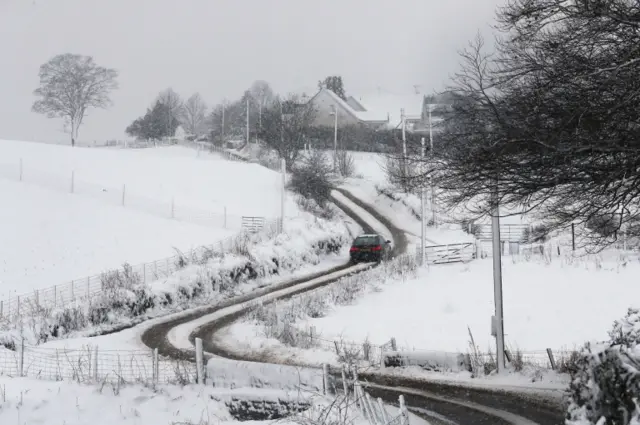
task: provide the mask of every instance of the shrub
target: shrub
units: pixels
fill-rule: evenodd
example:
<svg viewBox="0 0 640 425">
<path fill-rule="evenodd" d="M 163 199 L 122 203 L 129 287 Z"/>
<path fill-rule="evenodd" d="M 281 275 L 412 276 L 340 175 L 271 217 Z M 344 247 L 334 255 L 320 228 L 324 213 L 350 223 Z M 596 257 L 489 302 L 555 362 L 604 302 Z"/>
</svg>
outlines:
<svg viewBox="0 0 640 425">
<path fill-rule="evenodd" d="M 548 227 L 544 225 L 535 225 L 525 228 L 523 235 L 523 241 L 527 243 L 542 243 L 548 241 L 550 231 Z"/>
<path fill-rule="evenodd" d="M 601 214 L 603 215 L 594 216 L 588 219 L 585 224 L 588 229 L 604 237 L 611 237 L 615 235 L 619 227 L 620 223 L 620 217 L 616 215 L 612 214 Z"/>
<path fill-rule="evenodd" d="M 345 150 L 337 151 L 336 158 L 336 166 L 338 174 L 342 177 L 346 178 L 353 177 L 355 174 L 356 169 L 355 165 L 355 161 L 353 157 L 349 152 Z"/>
<path fill-rule="evenodd" d="M 571 370 L 571 383 L 568 391 L 567 424 L 624 425 L 637 422 L 640 418 L 640 411 L 636 403 L 640 395 L 640 352 L 638 348 L 640 319 L 638 309 L 629 309 L 625 317 L 615 322 L 610 333 L 610 341 L 596 346 L 588 344 L 576 355 Z"/>
<path fill-rule="evenodd" d="M 306 198 L 302 196 L 296 196 L 296 203 L 301 210 L 308 212 L 315 216 L 325 219 L 330 220 L 334 218 L 336 214 L 336 212 L 331 203 L 327 203 L 323 208 L 313 199 Z"/>
<path fill-rule="evenodd" d="M 290 188 L 296 193 L 306 198 L 312 199 L 322 208 L 329 202 L 332 186 L 331 175 L 332 171 L 326 155 L 322 151 L 314 150 L 304 160 L 301 164 L 293 168 L 290 184 Z"/>
</svg>

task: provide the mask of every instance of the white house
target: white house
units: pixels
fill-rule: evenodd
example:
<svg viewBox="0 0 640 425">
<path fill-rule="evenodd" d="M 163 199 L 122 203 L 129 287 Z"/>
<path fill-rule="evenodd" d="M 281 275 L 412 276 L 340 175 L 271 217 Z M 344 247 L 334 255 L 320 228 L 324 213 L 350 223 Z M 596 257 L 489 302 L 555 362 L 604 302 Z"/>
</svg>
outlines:
<svg viewBox="0 0 640 425">
<path fill-rule="evenodd" d="M 317 111 L 314 124 L 320 126 L 333 127 L 335 124 L 335 112 L 337 111 L 338 118 L 337 121 L 338 127 L 342 127 L 350 125 L 361 124 L 375 128 L 380 128 L 388 126 L 389 120 L 388 114 L 373 110 L 359 110 L 353 107 L 346 101 L 342 99 L 332 91 L 323 87 L 309 101 Z"/>
</svg>

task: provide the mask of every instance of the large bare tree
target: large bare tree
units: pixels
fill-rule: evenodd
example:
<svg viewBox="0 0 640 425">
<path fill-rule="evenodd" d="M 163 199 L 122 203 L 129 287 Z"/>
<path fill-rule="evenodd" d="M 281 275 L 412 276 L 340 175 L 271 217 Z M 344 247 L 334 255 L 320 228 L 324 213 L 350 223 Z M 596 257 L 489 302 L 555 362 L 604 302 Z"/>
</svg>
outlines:
<svg viewBox="0 0 640 425">
<path fill-rule="evenodd" d="M 591 229 L 585 242 L 602 247 L 615 241 L 623 226 L 630 233 L 640 234 L 640 64 L 640 37 L 637 2 L 626 0 L 512 0 L 499 12 L 498 21 L 503 32 L 496 51 L 488 51 L 479 38 L 463 54 L 463 66 L 454 79 L 451 89 L 458 97 L 439 137 L 442 146 L 436 174 L 451 203 L 473 205 L 478 213 L 489 212 L 495 203 L 518 205 L 537 214 L 552 229 L 561 229 L 576 223 Z"/>
<path fill-rule="evenodd" d="M 55 56 L 39 68 L 40 86 L 33 92 L 39 99 L 33 103 L 32 111 L 43 114 L 50 118 L 60 117 L 64 119 L 66 124 L 70 127 L 71 143 L 74 147 L 78 132 L 89 108 L 106 108 L 111 105 L 110 93 L 118 87 L 117 80 L 118 74 L 116 70 L 98 66 L 91 56 L 86 56 L 68 53 Z"/>
<path fill-rule="evenodd" d="M 195 93 L 189 97 L 182 108 L 181 121 L 186 132 L 193 135 L 201 135 L 205 131 L 204 126 L 206 118 L 207 106 L 203 99 L 198 93 Z"/>
</svg>

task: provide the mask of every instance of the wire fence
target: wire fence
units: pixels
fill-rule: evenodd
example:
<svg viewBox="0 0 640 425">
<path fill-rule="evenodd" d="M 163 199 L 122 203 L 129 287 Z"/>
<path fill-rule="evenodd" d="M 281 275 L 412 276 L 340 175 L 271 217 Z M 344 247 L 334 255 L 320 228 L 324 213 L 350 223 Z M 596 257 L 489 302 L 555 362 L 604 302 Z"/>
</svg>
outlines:
<svg viewBox="0 0 640 425">
<path fill-rule="evenodd" d="M 188 258 L 199 258 L 204 254 L 223 253 L 233 249 L 245 234 L 258 232 L 268 234 L 278 230 L 282 224 L 280 218 L 253 217 L 228 215 L 225 207 L 222 214 L 176 205 L 174 199 L 164 202 L 127 192 L 125 184 L 119 189 L 110 188 L 78 179 L 73 171 L 68 178 L 56 174 L 30 171 L 25 173 L 24 163 L 21 159 L 18 163 L 8 164 L 0 164 L 0 178 L 36 184 L 43 187 L 69 193 L 76 193 L 101 199 L 111 204 L 134 208 L 158 216 L 191 222 L 197 224 L 241 230 L 240 234 L 184 253 Z M 0 318 L 18 320 L 26 306 L 32 311 L 36 308 L 49 308 L 80 303 L 90 303 L 92 299 L 103 292 L 105 272 L 73 280 L 69 282 L 52 286 L 0 300 Z M 169 276 L 178 269 L 181 255 L 177 254 L 172 256 L 150 262 L 130 266 L 129 272 L 137 274 L 143 283 L 157 280 Z M 230 160 L 244 162 L 251 162 L 250 158 L 206 142 L 196 142 L 180 141 L 180 145 L 219 154 Z M 126 141 L 108 141 L 103 144 L 96 142 L 87 146 L 102 147 L 109 146 L 132 147 L 137 146 Z M 138 141 L 141 146 L 167 146 L 179 144 L 175 141 Z M 256 228 L 256 218 L 259 224 Z M 251 226 L 246 228 L 249 221 Z"/>
<path fill-rule="evenodd" d="M 0 374 L 11 377 L 30 377 L 49 380 L 85 382 L 133 383 L 189 384 L 196 381 L 196 364 L 186 361 L 169 360 L 159 357 L 156 350 L 108 350 L 100 349 L 96 346 L 88 346 L 78 349 L 58 349 L 23 346 L 14 351 L 0 348 Z"/>
<path fill-rule="evenodd" d="M 169 276 L 177 271 L 181 266 L 185 257 L 189 260 L 210 257 L 239 249 L 245 239 L 252 234 L 273 234 L 279 232 L 281 225 L 281 219 L 273 219 L 264 222 L 259 230 L 255 227 L 242 231 L 238 234 L 219 241 L 213 244 L 196 248 L 184 253 L 149 262 L 128 266 L 103 273 L 85 277 L 34 291 L 30 293 L 15 296 L 0 300 L 0 318 L 11 321 L 19 321 L 22 316 L 31 312 L 41 309 L 82 304 L 90 304 L 92 300 L 102 294 L 105 288 L 105 282 L 111 273 L 120 273 L 130 276 L 135 274 L 142 283 L 152 282 Z"/>
<path fill-rule="evenodd" d="M 13 181 L 27 183 L 58 192 L 74 194 L 95 199 L 110 205 L 131 209 L 158 217 L 204 226 L 234 230 L 241 229 L 242 215 L 228 213 L 226 205 L 215 210 L 204 209 L 182 204 L 176 196 L 168 196 L 162 200 L 132 192 L 125 183 L 118 187 L 91 182 L 82 179 L 79 173 L 72 171 L 65 174 L 59 172 L 55 173 L 45 172 L 31 169 L 21 159 L 14 163 L 0 163 L 0 178 Z"/>
<path fill-rule="evenodd" d="M 123 386 L 129 384 L 157 385 L 162 384 L 184 385 L 191 384 L 211 385 L 224 388 L 249 387 L 280 389 L 293 389 L 337 395 L 342 390 L 342 397 L 337 398 L 337 408 L 346 413 L 353 405 L 371 425 L 410 425 L 410 418 L 403 395 L 399 395 L 399 408 L 396 414 L 389 412 L 389 406 L 385 405 L 380 398 L 374 399 L 364 389 L 364 385 L 358 380 L 356 367 L 350 364 L 351 377 L 345 364 L 342 368 L 341 379 L 336 373 L 330 374 L 328 365 L 323 364 L 321 369 L 237 361 L 213 358 L 206 365 L 201 338 L 196 338 L 195 362 L 161 358 L 156 350 L 106 350 L 95 345 L 88 345 L 76 349 L 27 346 L 23 343 L 14 350 L 0 349 L 0 375 L 11 377 L 29 377 L 48 380 Z M 243 375 L 239 380 L 236 375 Z"/>
<path fill-rule="evenodd" d="M 494 352 L 475 350 L 460 352 L 422 349 L 408 346 L 398 346 L 394 337 L 384 344 L 374 344 L 367 340 L 362 342 L 350 341 L 340 338 L 332 339 L 319 337 L 313 326 L 302 332 L 303 338 L 305 334 L 308 341 L 299 341 L 298 345 L 304 347 L 315 348 L 334 353 L 339 362 L 346 364 L 363 364 L 375 368 L 415 366 L 431 370 L 450 371 L 475 371 L 496 366 L 496 356 Z M 518 349 L 505 349 L 505 360 L 516 369 L 532 366 L 539 368 L 556 370 L 561 369 L 576 354 L 576 349 L 570 349 L 566 348 L 555 350 L 549 348 L 542 350 L 523 351 Z"/>
</svg>

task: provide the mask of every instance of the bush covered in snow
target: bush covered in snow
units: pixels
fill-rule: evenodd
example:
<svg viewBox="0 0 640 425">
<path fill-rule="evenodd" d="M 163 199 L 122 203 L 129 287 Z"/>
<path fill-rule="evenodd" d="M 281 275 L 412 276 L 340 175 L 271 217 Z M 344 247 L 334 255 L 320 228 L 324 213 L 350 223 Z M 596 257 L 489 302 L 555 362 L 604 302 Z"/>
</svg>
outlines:
<svg viewBox="0 0 640 425">
<path fill-rule="evenodd" d="M 203 251 L 198 257 L 190 258 L 179 254 L 176 261 L 178 271 L 161 280 L 146 283 L 126 264 L 122 270 L 108 272 L 102 275 L 102 291 L 96 297 L 69 305 L 47 308 L 37 305 L 26 306 L 18 319 L 0 323 L 0 344 L 11 349 L 15 347 L 14 341 L 24 337 L 29 344 L 38 344 L 53 338 L 64 337 L 78 331 L 93 334 L 102 333 L 167 313 L 217 301 L 252 289 L 261 284 L 261 280 L 272 276 L 294 271 L 305 265 L 317 265 L 326 255 L 338 253 L 349 238 L 347 230 L 340 224 L 318 219 L 293 219 L 288 223 L 287 234 L 245 234 L 238 236 L 231 249 L 224 253 Z"/>
<path fill-rule="evenodd" d="M 314 200 L 320 207 L 324 207 L 330 200 L 330 194 L 333 187 L 332 176 L 332 168 L 326 155 L 323 151 L 315 150 L 305 157 L 302 162 L 294 167 L 290 182 L 290 188 L 295 192 L 305 198 Z"/>
<path fill-rule="evenodd" d="M 640 424 L 640 409 L 638 405 L 640 394 L 640 326 L 640 309 L 629 309 L 625 317 L 615 322 L 609 334 L 610 341 L 600 344 L 586 344 L 575 360 L 574 367 L 570 370 L 572 378 L 568 394 L 568 402 L 567 423 L 577 425 L 593 424 L 604 425 L 615 425 Z"/>
</svg>

